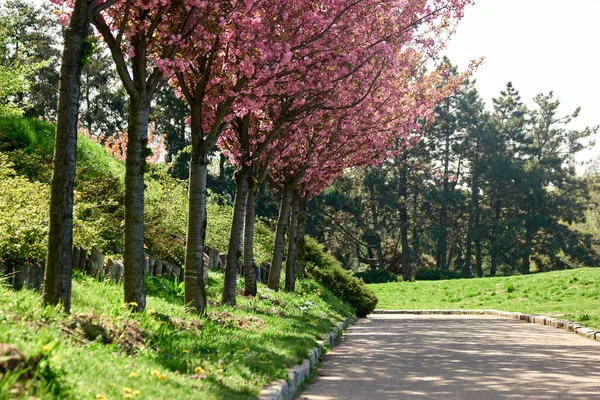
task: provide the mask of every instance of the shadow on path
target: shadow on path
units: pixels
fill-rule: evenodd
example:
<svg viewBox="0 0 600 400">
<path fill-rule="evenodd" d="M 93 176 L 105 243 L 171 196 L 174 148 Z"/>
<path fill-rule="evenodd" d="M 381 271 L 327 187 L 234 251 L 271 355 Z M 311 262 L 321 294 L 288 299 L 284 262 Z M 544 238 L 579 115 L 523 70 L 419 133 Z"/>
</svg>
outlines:
<svg viewBox="0 0 600 400">
<path fill-rule="evenodd" d="M 516 320 L 486 316 L 402 315 L 374 315 L 367 319 L 362 319 L 345 333 L 340 344 L 325 356 L 324 365 L 315 382 L 309 385 L 298 398 L 304 400 L 343 399 L 502 399 L 506 398 L 547 399 L 600 399 L 600 343 L 555 328 L 530 324 Z"/>
</svg>

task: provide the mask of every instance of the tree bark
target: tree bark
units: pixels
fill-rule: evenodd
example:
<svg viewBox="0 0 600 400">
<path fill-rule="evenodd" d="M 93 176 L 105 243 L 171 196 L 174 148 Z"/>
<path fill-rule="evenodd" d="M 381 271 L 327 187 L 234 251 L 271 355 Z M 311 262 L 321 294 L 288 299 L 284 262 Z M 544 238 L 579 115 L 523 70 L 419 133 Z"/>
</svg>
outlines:
<svg viewBox="0 0 600 400">
<path fill-rule="evenodd" d="M 126 157 L 125 192 L 125 229 L 123 263 L 124 261 L 124 295 L 125 303 L 134 303 L 133 308 L 137 311 L 144 311 L 146 302 L 143 271 L 144 253 L 144 178 L 146 159 L 148 130 L 150 110 L 150 100 L 148 95 L 131 98 Z"/>
<path fill-rule="evenodd" d="M 440 214 L 440 235 L 438 241 L 437 267 L 443 270 L 448 269 L 447 260 L 447 219 L 448 197 L 449 190 L 448 179 L 449 169 L 450 147 L 450 138 L 451 132 L 447 131 L 445 137 L 444 168 L 443 183 L 442 200 Z"/>
<path fill-rule="evenodd" d="M 290 219 L 290 225 L 288 233 L 288 250 L 286 262 L 285 292 L 295 292 L 295 283 L 296 277 L 295 272 L 296 250 L 296 242 L 298 231 L 298 226 L 300 202 L 300 197 L 298 193 L 294 192 L 293 196 Z"/>
<path fill-rule="evenodd" d="M 494 209 L 494 223 L 491 234 L 490 269 L 490 276 L 496 276 L 497 270 L 499 252 L 498 251 L 498 237 L 500 233 L 501 204 L 500 200 L 498 198 L 499 194 L 496 190 L 496 199 Z"/>
<path fill-rule="evenodd" d="M 400 173 L 400 193 L 401 200 L 400 211 L 401 233 L 402 261 L 402 275 L 404 281 L 410 281 L 412 277 L 412 274 L 410 258 L 410 252 L 408 238 L 408 210 L 407 181 L 407 173 L 408 173 L 406 164 L 407 156 L 404 152 L 403 157 L 404 164 L 402 166 Z"/>
<path fill-rule="evenodd" d="M 412 223 L 412 236 L 413 248 L 412 261 L 413 267 L 420 267 L 421 263 L 421 248 L 419 227 L 417 223 Z M 416 185 L 413 191 L 413 221 L 419 221 L 419 200 L 419 193 Z"/>
<path fill-rule="evenodd" d="M 256 296 L 257 292 L 257 285 L 255 272 L 253 240 L 254 239 L 255 213 L 256 200 L 258 192 L 258 186 L 253 180 L 251 187 L 249 187 L 246 211 L 245 217 L 244 248 L 243 266 L 245 287 L 244 291 L 244 295 L 249 296 Z"/>
<path fill-rule="evenodd" d="M 296 249 L 295 266 L 296 276 L 300 279 L 305 278 L 305 265 L 304 261 L 305 253 L 305 232 L 307 216 L 307 201 L 306 196 L 301 196 L 299 201 L 298 220 L 298 225 L 296 239 Z"/>
<path fill-rule="evenodd" d="M 525 246 L 523 251 L 522 264 L 522 274 L 530 274 L 530 258 L 532 250 L 533 242 L 533 237 L 534 235 L 533 228 L 527 220 L 526 225 L 526 229 Z"/>
<path fill-rule="evenodd" d="M 202 146 L 203 134 L 198 120 L 200 116 L 200 110 L 195 107 L 192 113 L 192 146 L 189 170 L 189 187 L 188 224 L 186 246 L 184 281 L 184 299 L 186 306 L 200 315 L 204 315 L 207 303 L 204 277 L 204 260 L 205 240 L 207 223 L 206 202 L 207 169 L 208 163 L 207 150 Z"/>
<path fill-rule="evenodd" d="M 247 203 L 249 187 L 249 182 L 252 178 L 252 174 L 248 167 L 244 165 L 235 175 L 236 187 L 236 191 L 231 226 L 225 270 L 222 297 L 222 303 L 235 306 L 236 302 L 236 286 L 238 267 L 240 252 L 241 236 L 245 214 L 247 207 Z"/>
<path fill-rule="evenodd" d="M 284 241 L 285 231 L 289 222 L 290 212 L 293 195 L 293 188 L 286 185 L 283 189 L 278 220 L 276 229 L 273 252 L 271 267 L 267 286 L 273 290 L 279 290 L 280 277 L 282 264 L 284 256 Z"/>
<path fill-rule="evenodd" d="M 42 295 L 42 303 L 46 305 L 55 305 L 62 301 L 65 312 L 70 313 L 73 240 L 73 192 L 76 164 L 77 128 L 80 94 L 80 80 L 83 63 L 84 43 L 89 31 L 89 5 L 87 0 L 76 1 L 65 37 L 61 65 L 54 152 L 54 166 L 51 185 L 48 249 L 45 268 L 45 276 Z"/>
<path fill-rule="evenodd" d="M 373 222 L 373 232 L 375 240 L 375 248 L 377 255 L 377 263 L 379 270 L 384 271 L 385 267 L 385 262 L 381 245 L 381 237 L 379 231 L 379 222 L 376 204 L 375 201 L 374 185 L 370 185 L 369 190 L 370 188 L 371 208 L 370 206 Z"/>
</svg>

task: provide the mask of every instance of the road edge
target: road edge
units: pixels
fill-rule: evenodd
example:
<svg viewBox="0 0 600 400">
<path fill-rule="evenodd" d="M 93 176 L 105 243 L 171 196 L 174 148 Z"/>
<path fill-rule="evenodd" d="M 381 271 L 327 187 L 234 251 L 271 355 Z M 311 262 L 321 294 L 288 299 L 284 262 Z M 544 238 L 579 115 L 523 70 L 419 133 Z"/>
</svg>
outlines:
<svg viewBox="0 0 600 400">
<path fill-rule="evenodd" d="M 400 314 L 423 315 L 430 315 L 434 314 L 441 315 L 488 315 L 497 316 L 519 320 L 530 323 L 546 326 L 550 326 L 555 328 L 569 331 L 591 340 L 600 341 L 600 332 L 584 327 L 579 324 L 567 320 L 532 314 L 526 314 L 518 312 L 509 312 L 491 309 L 489 310 L 376 310 L 371 314 Z"/>
<path fill-rule="evenodd" d="M 287 379 L 281 379 L 274 381 L 270 384 L 262 389 L 258 397 L 259 400 L 291 400 L 294 396 L 300 387 L 307 379 L 310 375 L 311 370 L 318 367 L 319 358 L 323 355 L 325 347 L 331 348 L 335 345 L 337 340 L 342 334 L 345 328 L 356 321 L 355 319 L 345 318 L 327 334 L 323 340 L 317 341 L 317 346 L 311 349 L 307 358 L 303 360 L 302 364 L 291 367 L 288 371 L 288 375 Z"/>
</svg>

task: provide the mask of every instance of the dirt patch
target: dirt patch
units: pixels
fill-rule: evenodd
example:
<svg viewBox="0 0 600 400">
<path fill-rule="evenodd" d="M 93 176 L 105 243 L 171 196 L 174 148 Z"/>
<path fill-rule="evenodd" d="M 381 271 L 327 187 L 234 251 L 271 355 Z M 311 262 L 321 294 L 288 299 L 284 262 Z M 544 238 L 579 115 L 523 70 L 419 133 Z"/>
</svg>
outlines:
<svg viewBox="0 0 600 400">
<path fill-rule="evenodd" d="M 82 343 L 86 344 L 94 341 L 98 341 L 104 344 L 115 344 L 122 350 L 130 354 L 145 348 L 147 333 L 136 320 L 112 320 L 93 314 L 73 314 L 70 319 L 63 328 L 65 332 L 75 336 L 75 339 Z"/>
<path fill-rule="evenodd" d="M 15 371 L 23 371 L 19 378 L 25 380 L 31 378 L 32 371 L 36 369 L 43 356 L 29 357 L 17 349 L 15 346 L 3 343 L 0 343 L 0 376 L 2 376 L 8 372 Z"/>
<path fill-rule="evenodd" d="M 209 314 L 209 317 L 217 323 L 217 324 L 230 327 L 251 330 L 255 330 L 259 331 L 263 329 L 265 324 L 260 318 L 254 316 L 250 316 L 236 317 L 227 312 L 214 312 Z"/>
</svg>

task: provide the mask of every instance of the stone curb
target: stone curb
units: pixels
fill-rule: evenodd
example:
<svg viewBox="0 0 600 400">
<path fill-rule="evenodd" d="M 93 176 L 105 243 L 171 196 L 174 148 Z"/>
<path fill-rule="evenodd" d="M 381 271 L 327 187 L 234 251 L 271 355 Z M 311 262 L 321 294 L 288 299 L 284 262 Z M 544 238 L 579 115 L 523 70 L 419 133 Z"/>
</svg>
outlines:
<svg viewBox="0 0 600 400">
<path fill-rule="evenodd" d="M 595 331 L 570 321 L 544 316 L 529 314 L 525 314 L 517 312 L 508 312 L 496 310 L 375 310 L 372 314 L 399 314 L 422 315 L 490 315 L 510 318 L 540 325 L 550 326 L 556 328 L 566 330 L 577 334 L 580 336 L 596 341 L 600 341 L 600 332 Z"/>
<path fill-rule="evenodd" d="M 309 376 L 312 368 L 317 368 L 319 360 L 324 351 L 325 347 L 332 347 L 339 336 L 340 337 L 343 331 L 353 320 L 346 318 L 335 327 L 332 332 L 328 333 L 323 340 L 317 342 L 317 346 L 310 350 L 308 358 L 303 360 L 302 364 L 293 367 L 288 370 L 288 375 L 287 379 L 280 379 L 273 382 L 268 386 L 262 389 L 258 397 L 259 400 L 291 400 L 300 386 Z"/>
</svg>

